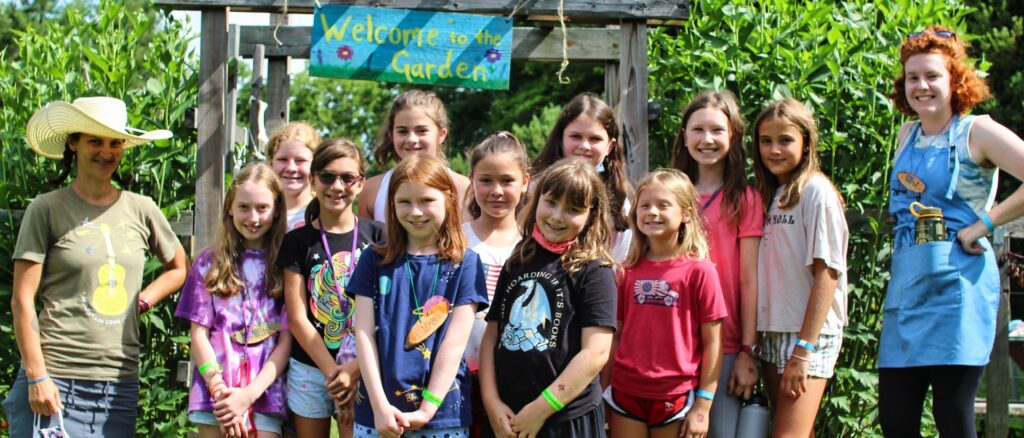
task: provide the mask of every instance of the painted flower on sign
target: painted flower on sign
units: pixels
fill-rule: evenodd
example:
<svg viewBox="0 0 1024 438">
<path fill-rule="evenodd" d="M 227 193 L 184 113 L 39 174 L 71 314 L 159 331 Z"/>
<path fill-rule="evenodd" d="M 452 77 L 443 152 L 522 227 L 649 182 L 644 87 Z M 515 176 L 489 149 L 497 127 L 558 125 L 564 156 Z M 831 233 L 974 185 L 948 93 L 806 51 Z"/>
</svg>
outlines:
<svg viewBox="0 0 1024 438">
<path fill-rule="evenodd" d="M 347 61 L 351 59 L 354 53 L 352 49 L 349 45 L 344 45 L 337 49 L 337 54 L 338 58 L 342 59 Z"/>
<path fill-rule="evenodd" d="M 488 62 L 493 63 L 498 62 L 501 58 L 501 53 L 496 49 L 492 48 L 487 50 L 485 54 L 485 58 Z"/>
</svg>

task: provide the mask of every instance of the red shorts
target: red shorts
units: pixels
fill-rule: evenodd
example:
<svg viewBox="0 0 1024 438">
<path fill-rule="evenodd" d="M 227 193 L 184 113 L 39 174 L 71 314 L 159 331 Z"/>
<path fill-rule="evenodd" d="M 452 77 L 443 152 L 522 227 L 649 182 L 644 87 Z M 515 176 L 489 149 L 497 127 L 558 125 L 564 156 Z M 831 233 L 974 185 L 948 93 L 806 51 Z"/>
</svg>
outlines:
<svg viewBox="0 0 1024 438">
<path fill-rule="evenodd" d="M 693 404 L 693 390 L 686 394 L 665 399 L 653 399 L 633 396 L 620 391 L 614 391 L 610 385 L 603 394 L 604 401 L 615 413 L 646 424 L 651 427 L 657 427 L 664 426 L 677 421 L 682 421 Z"/>
</svg>

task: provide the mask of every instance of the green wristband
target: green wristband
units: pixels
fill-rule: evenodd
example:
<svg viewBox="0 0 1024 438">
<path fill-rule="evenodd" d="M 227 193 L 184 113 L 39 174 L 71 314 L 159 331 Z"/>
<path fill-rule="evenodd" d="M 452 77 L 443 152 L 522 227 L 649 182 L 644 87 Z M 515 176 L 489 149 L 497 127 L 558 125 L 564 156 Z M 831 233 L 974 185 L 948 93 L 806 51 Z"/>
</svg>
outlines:
<svg viewBox="0 0 1024 438">
<path fill-rule="evenodd" d="M 213 359 L 199 366 L 198 369 L 200 375 L 205 375 L 209 371 L 220 371 L 221 367 L 217 359 Z"/>
<path fill-rule="evenodd" d="M 443 397 L 439 397 L 435 394 L 430 391 L 426 387 L 422 391 L 422 396 L 423 400 L 432 404 L 439 408 L 443 402 Z"/>
<path fill-rule="evenodd" d="M 550 390 L 549 388 L 545 388 L 542 392 L 542 396 L 553 409 L 557 412 L 561 410 L 565 407 Z"/>
</svg>

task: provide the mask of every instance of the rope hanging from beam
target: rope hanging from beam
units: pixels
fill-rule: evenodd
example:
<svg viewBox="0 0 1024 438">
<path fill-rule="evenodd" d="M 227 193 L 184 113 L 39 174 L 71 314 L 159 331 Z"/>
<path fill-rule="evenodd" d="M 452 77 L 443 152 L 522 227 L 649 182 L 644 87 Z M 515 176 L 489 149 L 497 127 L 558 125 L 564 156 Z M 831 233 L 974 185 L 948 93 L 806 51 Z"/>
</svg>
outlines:
<svg viewBox="0 0 1024 438">
<path fill-rule="evenodd" d="M 273 31 L 273 37 L 278 47 L 283 45 L 282 41 L 278 38 L 277 33 L 280 27 L 282 22 L 287 22 L 288 6 L 288 0 L 284 0 L 282 11 L 282 13 L 284 16 L 284 20 L 280 20 L 276 25 Z M 319 1 L 317 0 L 316 5 L 319 9 L 320 6 Z"/>
<path fill-rule="evenodd" d="M 558 16 L 563 36 L 562 45 L 562 54 L 563 56 L 560 69 L 557 73 L 558 79 L 561 84 L 568 84 L 572 81 L 567 77 L 562 77 L 569 64 L 567 49 L 567 31 L 565 23 L 564 10 L 564 0 L 559 0 L 558 9 Z"/>
<path fill-rule="evenodd" d="M 507 16 L 511 18 L 515 16 L 519 9 L 527 0 L 519 0 L 514 6 L 512 12 Z"/>
</svg>

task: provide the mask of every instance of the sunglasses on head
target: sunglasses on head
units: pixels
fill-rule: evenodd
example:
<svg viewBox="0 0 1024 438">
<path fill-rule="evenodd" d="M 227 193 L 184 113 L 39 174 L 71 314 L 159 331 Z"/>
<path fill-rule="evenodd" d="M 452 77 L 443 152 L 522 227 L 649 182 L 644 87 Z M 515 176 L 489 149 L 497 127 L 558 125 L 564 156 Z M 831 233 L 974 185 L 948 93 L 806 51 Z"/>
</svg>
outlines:
<svg viewBox="0 0 1024 438">
<path fill-rule="evenodd" d="M 933 31 L 932 34 L 938 37 L 943 38 L 951 38 L 956 36 L 956 33 L 952 31 Z M 919 37 L 925 34 L 924 30 L 919 32 L 913 32 L 908 35 L 911 39 Z"/>
<path fill-rule="evenodd" d="M 362 180 L 363 176 L 358 174 L 348 173 L 337 174 L 327 171 L 322 171 L 317 173 L 318 180 L 321 184 L 329 186 L 334 184 L 339 178 L 345 186 L 350 186 L 357 182 Z"/>
</svg>

